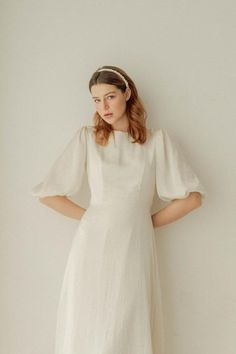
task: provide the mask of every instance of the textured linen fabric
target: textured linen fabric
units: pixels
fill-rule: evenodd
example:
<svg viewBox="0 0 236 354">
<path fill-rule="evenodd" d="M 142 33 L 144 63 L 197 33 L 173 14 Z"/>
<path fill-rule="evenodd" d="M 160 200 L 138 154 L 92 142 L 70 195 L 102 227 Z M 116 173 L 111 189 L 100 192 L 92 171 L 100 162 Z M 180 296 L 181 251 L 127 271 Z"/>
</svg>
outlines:
<svg viewBox="0 0 236 354">
<path fill-rule="evenodd" d="M 132 139 L 127 132 L 116 131 L 111 135 L 107 146 L 100 146 L 95 143 L 92 126 L 82 126 L 76 132 L 62 153 L 52 166 L 44 180 L 32 189 L 32 195 L 38 197 L 54 195 L 72 196 L 79 190 L 83 176 L 87 174 L 91 195 L 90 205 L 81 218 L 72 243 L 63 279 L 58 307 L 55 348 L 55 354 L 164 354 L 164 327 L 155 233 L 151 218 L 151 208 L 155 189 L 162 200 L 169 201 L 178 198 L 186 198 L 191 191 L 199 191 L 205 199 L 206 192 L 199 179 L 190 166 L 178 145 L 164 129 L 151 130 L 151 134 L 145 144 L 132 143 Z"/>
</svg>

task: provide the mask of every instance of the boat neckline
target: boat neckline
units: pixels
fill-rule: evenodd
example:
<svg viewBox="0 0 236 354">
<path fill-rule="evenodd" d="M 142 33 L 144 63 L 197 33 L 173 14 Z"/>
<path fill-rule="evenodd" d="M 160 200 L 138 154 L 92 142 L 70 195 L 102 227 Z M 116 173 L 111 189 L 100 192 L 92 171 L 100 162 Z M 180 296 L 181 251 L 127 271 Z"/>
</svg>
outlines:
<svg viewBox="0 0 236 354">
<path fill-rule="evenodd" d="M 113 129 L 112 131 L 116 133 L 121 133 L 126 134 L 130 133 L 128 131 L 124 131 L 116 130 Z M 147 131 L 151 133 L 153 133 L 153 128 L 149 128 L 149 130 L 147 127 Z"/>
<path fill-rule="evenodd" d="M 128 131 L 124 131 L 118 130 L 113 129 L 112 131 L 111 129 L 111 132 L 125 134 L 129 134 L 129 132 Z M 153 133 L 153 128 L 147 128 L 147 130 L 151 133 Z"/>
<path fill-rule="evenodd" d="M 112 130 L 113 132 L 126 133 L 127 135 L 128 131 L 125 131 L 115 130 L 114 129 Z"/>
</svg>

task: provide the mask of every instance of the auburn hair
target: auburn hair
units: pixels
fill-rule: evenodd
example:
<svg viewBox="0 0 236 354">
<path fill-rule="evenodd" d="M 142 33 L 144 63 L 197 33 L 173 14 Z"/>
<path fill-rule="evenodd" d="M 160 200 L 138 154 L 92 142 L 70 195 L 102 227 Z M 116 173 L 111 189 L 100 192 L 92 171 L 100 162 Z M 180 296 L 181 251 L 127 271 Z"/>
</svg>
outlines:
<svg viewBox="0 0 236 354">
<path fill-rule="evenodd" d="M 118 67 L 105 65 L 106 66 L 99 67 L 97 70 L 104 68 L 112 69 L 117 71 L 123 75 L 128 82 L 131 93 L 130 97 L 126 103 L 126 113 L 129 121 L 128 134 L 135 140 L 131 142 L 133 143 L 137 142 L 141 144 L 145 143 L 147 136 L 147 129 L 145 123 L 146 123 L 147 113 L 145 109 L 142 101 L 138 94 L 138 91 L 132 79 L 127 75 L 125 71 Z M 99 72 L 95 71 L 90 79 L 89 84 L 89 90 L 91 94 L 92 85 L 101 84 L 108 84 L 113 85 L 123 92 L 127 89 L 125 83 L 120 76 L 113 72 L 109 71 L 103 71 Z M 94 132 L 96 143 L 102 145 L 106 145 L 108 141 L 110 134 L 114 134 L 113 130 L 112 125 L 108 123 L 101 117 L 97 111 L 93 114 L 94 128 Z"/>
</svg>

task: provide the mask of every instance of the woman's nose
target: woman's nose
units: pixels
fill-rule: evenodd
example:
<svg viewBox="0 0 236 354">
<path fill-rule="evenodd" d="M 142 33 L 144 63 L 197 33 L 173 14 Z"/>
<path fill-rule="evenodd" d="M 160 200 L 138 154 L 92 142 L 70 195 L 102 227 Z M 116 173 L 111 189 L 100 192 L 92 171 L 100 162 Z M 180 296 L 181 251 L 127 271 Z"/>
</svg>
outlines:
<svg viewBox="0 0 236 354">
<path fill-rule="evenodd" d="M 108 101 L 104 101 L 103 104 L 103 106 L 105 109 L 109 107 L 108 103 L 106 102 Z"/>
</svg>

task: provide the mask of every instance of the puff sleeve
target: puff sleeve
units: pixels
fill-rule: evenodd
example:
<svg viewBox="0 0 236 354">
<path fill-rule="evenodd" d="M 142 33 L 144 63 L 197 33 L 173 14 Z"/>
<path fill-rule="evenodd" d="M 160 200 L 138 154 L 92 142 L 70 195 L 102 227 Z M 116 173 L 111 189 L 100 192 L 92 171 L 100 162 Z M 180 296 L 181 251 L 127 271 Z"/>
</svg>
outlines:
<svg viewBox="0 0 236 354">
<path fill-rule="evenodd" d="M 161 200 L 166 201 L 170 201 L 174 199 L 182 199 L 187 197 L 192 191 L 200 192 L 203 200 L 207 194 L 205 189 L 201 182 L 189 163 L 180 146 L 169 134 L 165 129 L 158 129 L 156 132 L 155 151 L 156 161 L 156 186 L 157 192 Z"/>
<path fill-rule="evenodd" d="M 41 197 L 58 195 L 65 196 L 70 196 L 76 193 L 79 189 L 81 185 L 84 174 L 86 171 L 86 157 L 87 153 L 86 140 L 86 126 L 81 126 L 75 133 L 62 152 L 54 162 L 48 172 L 43 181 L 35 186 L 31 189 L 31 195 L 35 197 Z"/>
</svg>

